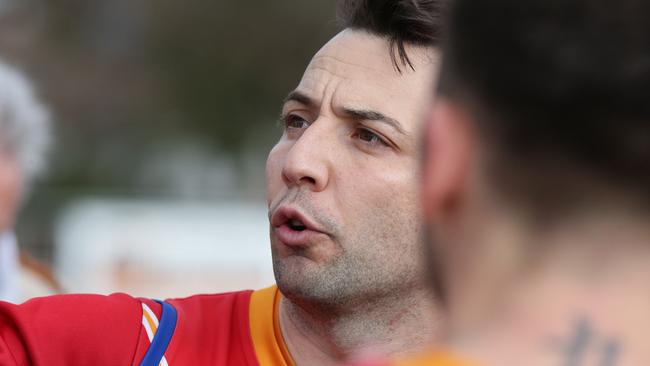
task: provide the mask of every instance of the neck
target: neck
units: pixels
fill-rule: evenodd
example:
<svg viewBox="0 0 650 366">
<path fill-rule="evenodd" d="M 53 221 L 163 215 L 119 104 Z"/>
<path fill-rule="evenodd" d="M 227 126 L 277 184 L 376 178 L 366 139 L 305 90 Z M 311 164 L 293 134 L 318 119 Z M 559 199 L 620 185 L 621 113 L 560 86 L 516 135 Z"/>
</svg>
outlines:
<svg viewBox="0 0 650 366">
<path fill-rule="evenodd" d="M 461 351 L 473 355 L 488 365 L 505 364 L 588 366 L 609 366 L 650 364 L 650 352 L 647 347 L 650 325 L 648 284 L 650 280 L 650 233 L 646 225 L 631 219 L 619 220 L 610 216 L 606 222 L 592 222 L 588 225 L 573 222 L 569 229 L 550 232 L 540 244 L 545 248 L 535 255 L 537 260 L 526 262 L 525 270 L 513 271 L 512 280 L 501 287 L 497 300 L 482 303 L 483 313 L 472 321 L 458 326 L 454 338 Z"/>
<path fill-rule="evenodd" d="M 331 311 L 299 305 L 283 297 L 280 306 L 280 322 L 282 333 L 289 351 L 297 365 L 308 365 L 313 366 L 336 365 L 352 356 L 365 352 L 371 352 L 373 356 L 398 355 L 418 351 L 436 339 L 440 331 L 441 319 L 428 290 L 420 290 L 407 296 L 402 295 L 365 303 L 352 309 L 338 309 Z"/>
</svg>

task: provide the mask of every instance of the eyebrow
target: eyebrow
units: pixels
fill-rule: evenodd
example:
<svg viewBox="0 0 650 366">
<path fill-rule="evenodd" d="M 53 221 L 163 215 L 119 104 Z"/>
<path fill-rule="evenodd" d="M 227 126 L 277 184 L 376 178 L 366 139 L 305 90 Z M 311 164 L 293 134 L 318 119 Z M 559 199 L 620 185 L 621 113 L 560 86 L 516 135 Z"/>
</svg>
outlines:
<svg viewBox="0 0 650 366">
<path fill-rule="evenodd" d="M 370 110 L 361 110 L 346 108 L 344 110 L 345 113 L 354 119 L 359 120 L 364 120 L 381 122 L 389 125 L 402 134 L 407 135 L 409 134 L 405 131 L 400 122 L 379 112 Z"/>
<path fill-rule="evenodd" d="M 291 92 L 285 98 L 283 102 L 283 104 L 285 104 L 290 101 L 295 101 L 299 103 L 303 104 L 307 106 L 316 106 L 317 104 L 314 100 L 305 94 L 296 90 L 295 90 Z"/>
<path fill-rule="evenodd" d="M 348 108 L 344 108 L 343 110 L 345 114 L 356 120 L 362 120 L 382 122 L 392 127 L 400 133 L 405 135 L 409 135 L 404 129 L 401 123 L 395 119 L 387 116 L 379 112 L 371 110 Z M 299 91 L 295 90 L 288 94 L 284 101 L 285 104 L 290 101 L 294 101 L 310 107 L 315 107 L 317 104 L 314 99 Z"/>
</svg>

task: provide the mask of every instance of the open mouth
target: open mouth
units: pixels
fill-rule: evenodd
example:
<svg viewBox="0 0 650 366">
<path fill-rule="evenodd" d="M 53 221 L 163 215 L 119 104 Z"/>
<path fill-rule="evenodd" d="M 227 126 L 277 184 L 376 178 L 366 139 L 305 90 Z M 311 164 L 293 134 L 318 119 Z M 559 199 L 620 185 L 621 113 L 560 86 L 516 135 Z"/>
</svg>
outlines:
<svg viewBox="0 0 650 366">
<path fill-rule="evenodd" d="M 297 219 L 292 219 L 288 221 L 287 224 L 291 230 L 300 232 L 306 230 L 306 226 L 303 223 L 303 222 Z"/>
<path fill-rule="evenodd" d="M 291 247 L 305 247 L 313 244 L 324 238 L 328 234 L 320 229 L 318 225 L 311 221 L 309 217 L 304 215 L 296 209 L 287 207 L 283 207 L 276 210 L 271 217 L 271 224 L 273 228 L 273 235 L 284 245 Z"/>
</svg>

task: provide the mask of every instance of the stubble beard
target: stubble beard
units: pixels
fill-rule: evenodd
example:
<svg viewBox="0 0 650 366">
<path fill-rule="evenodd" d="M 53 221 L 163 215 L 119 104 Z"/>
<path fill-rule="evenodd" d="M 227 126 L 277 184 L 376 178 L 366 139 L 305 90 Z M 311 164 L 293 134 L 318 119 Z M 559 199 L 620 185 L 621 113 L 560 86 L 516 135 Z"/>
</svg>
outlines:
<svg viewBox="0 0 650 366">
<path fill-rule="evenodd" d="M 335 243 L 340 250 L 337 254 L 324 262 L 316 263 L 298 251 L 293 255 L 281 257 L 273 250 L 273 264 L 276 281 L 283 295 L 300 307 L 329 312 L 331 315 L 357 311 L 369 304 L 381 304 L 408 296 L 408 292 L 416 288 L 424 288 L 424 270 L 421 261 L 421 243 L 417 225 L 409 218 L 407 223 L 397 222 L 393 216 L 392 224 L 370 225 L 371 228 L 354 236 L 355 240 Z M 416 227 L 405 233 L 407 227 Z M 393 227 L 400 226 L 402 230 Z M 338 237 L 332 240 L 342 240 Z"/>
</svg>

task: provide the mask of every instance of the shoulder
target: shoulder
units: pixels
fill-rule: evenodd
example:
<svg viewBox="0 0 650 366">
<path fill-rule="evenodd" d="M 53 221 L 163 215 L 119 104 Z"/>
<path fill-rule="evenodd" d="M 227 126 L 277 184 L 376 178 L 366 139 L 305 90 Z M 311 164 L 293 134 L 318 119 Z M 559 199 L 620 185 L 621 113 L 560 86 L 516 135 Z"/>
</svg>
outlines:
<svg viewBox="0 0 650 366">
<path fill-rule="evenodd" d="M 219 331 L 227 325 L 235 326 L 248 324 L 248 312 L 252 290 L 216 294 L 202 295 L 195 295 L 190 297 L 182 298 L 167 299 L 166 302 L 172 305 L 176 310 L 178 314 L 179 324 L 190 328 L 196 332 L 212 332 Z M 218 327 L 207 327 L 206 324 L 219 325 Z"/>
<path fill-rule="evenodd" d="M 252 347 L 249 325 L 249 310 L 252 290 L 216 294 L 198 295 L 184 298 L 166 299 L 167 303 L 174 307 L 177 313 L 177 325 L 166 355 L 169 362 L 186 364 L 249 365 L 256 365 L 255 353 Z"/>
<path fill-rule="evenodd" d="M 94 295 L 60 295 L 34 299 L 19 305 L 0 302 L 0 365 L 70 365 L 103 364 L 138 365 L 141 360 L 147 360 L 152 353 L 163 363 L 205 365 L 209 364 L 226 365 L 258 365 L 250 334 L 249 308 L 253 290 L 210 295 L 197 295 L 185 298 L 169 299 L 163 303 L 148 299 L 136 298 L 123 294 L 116 294 L 108 296 Z M 172 319 L 171 324 L 164 319 Z"/>
<path fill-rule="evenodd" d="M 130 365 L 134 356 L 141 327 L 142 309 L 141 301 L 125 294 L 115 294 L 110 296 L 92 295 L 60 295 L 33 299 L 19 305 L 0 302 L 0 347 L 6 348 L 13 360 L 11 364 L 24 365 L 29 359 L 31 364 L 65 365 L 73 363 L 78 364 L 92 364 L 97 362 Z"/>
<path fill-rule="evenodd" d="M 212 308 L 216 306 L 220 308 L 235 308 L 241 306 L 247 305 L 253 292 L 252 290 L 241 291 L 213 294 L 203 294 L 195 295 L 183 298 L 173 298 L 165 300 L 167 302 L 174 305 L 178 310 L 197 310 L 199 311 L 205 308 Z"/>
</svg>

